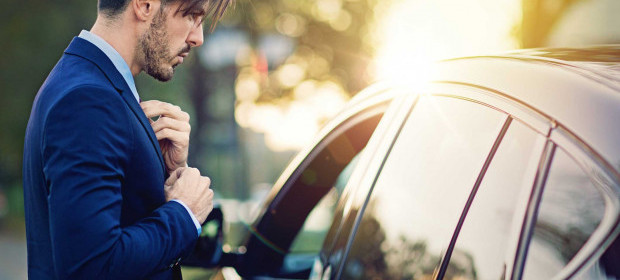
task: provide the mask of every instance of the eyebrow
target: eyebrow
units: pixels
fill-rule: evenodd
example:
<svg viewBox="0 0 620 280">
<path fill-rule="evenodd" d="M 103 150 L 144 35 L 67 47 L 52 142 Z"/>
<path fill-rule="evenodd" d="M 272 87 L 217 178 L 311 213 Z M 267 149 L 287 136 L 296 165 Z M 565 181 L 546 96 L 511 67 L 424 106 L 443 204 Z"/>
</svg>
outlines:
<svg viewBox="0 0 620 280">
<path fill-rule="evenodd" d="M 202 5 L 190 4 L 189 7 L 185 7 L 181 6 L 177 9 L 176 13 L 180 12 L 185 16 L 192 14 L 198 14 L 204 17 L 207 13 L 206 5 Z M 205 2 L 208 3 L 209 1 Z"/>
<path fill-rule="evenodd" d="M 194 13 L 198 14 L 202 16 L 205 16 L 207 14 L 207 10 L 203 7 L 204 8 L 194 9 Z"/>
</svg>

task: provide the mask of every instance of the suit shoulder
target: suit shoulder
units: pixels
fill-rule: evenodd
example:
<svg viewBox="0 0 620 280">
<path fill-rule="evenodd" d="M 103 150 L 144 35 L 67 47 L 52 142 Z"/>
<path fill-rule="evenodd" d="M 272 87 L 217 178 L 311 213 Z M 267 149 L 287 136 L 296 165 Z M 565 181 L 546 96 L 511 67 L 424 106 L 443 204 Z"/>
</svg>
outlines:
<svg viewBox="0 0 620 280">
<path fill-rule="evenodd" d="M 99 84 L 80 83 L 68 88 L 54 100 L 54 102 L 50 103 L 50 110 L 67 107 L 76 110 L 82 110 L 84 106 L 95 106 L 93 107 L 107 106 L 115 109 L 116 110 L 121 110 L 125 107 L 123 99 L 113 87 L 106 86 Z"/>
<path fill-rule="evenodd" d="M 93 63 L 83 58 L 72 55 L 64 55 L 51 72 L 40 89 L 34 101 L 33 108 L 40 109 L 46 111 L 57 104 L 60 100 L 64 99 L 69 95 L 96 94 L 98 98 L 102 100 L 111 99 L 121 100 L 122 98 L 117 90 L 106 77 L 104 73 Z"/>
<path fill-rule="evenodd" d="M 72 85 L 84 84 L 97 85 L 104 87 L 114 88 L 113 86 L 107 78 L 104 72 L 94 63 L 84 58 L 69 54 L 65 54 L 51 72 L 48 80 L 55 82 L 64 81 L 64 84 L 69 87 L 73 87 Z"/>
</svg>

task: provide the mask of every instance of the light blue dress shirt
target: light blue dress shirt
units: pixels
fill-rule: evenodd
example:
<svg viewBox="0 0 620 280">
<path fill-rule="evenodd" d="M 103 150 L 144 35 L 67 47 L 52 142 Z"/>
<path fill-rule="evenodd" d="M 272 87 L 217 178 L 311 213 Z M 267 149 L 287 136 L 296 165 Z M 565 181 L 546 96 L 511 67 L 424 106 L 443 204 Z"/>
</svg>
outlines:
<svg viewBox="0 0 620 280">
<path fill-rule="evenodd" d="M 79 37 L 90 42 L 100 49 L 112 62 L 115 67 L 121 74 L 124 79 L 131 90 L 138 103 L 140 102 L 140 97 L 139 97 L 131 71 L 127 63 L 119 53 L 108 43 L 100 37 L 86 30 L 82 30 Z M 182 205 L 187 211 L 191 217 L 197 229 L 198 235 L 202 234 L 201 233 L 201 226 L 200 224 L 192 212 L 186 204 L 179 200 L 170 200 L 176 202 Z"/>
</svg>

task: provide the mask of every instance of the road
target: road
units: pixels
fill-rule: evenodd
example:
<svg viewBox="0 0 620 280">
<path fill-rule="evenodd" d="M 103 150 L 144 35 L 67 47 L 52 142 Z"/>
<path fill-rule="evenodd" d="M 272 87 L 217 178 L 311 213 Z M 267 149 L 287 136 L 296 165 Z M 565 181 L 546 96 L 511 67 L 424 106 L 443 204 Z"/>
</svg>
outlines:
<svg viewBox="0 0 620 280">
<path fill-rule="evenodd" d="M 27 258 L 25 237 L 19 236 L 15 236 L 15 234 L 7 234 L 6 232 L 0 231 L 0 280 L 12 280 L 27 279 Z"/>
</svg>

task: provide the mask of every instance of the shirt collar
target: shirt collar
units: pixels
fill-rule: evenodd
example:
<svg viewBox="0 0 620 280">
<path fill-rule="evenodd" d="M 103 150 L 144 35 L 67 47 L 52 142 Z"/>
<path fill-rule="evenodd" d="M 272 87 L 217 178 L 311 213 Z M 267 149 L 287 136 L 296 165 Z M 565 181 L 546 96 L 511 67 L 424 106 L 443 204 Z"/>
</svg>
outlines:
<svg viewBox="0 0 620 280">
<path fill-rule="evenodd" d="M 86 30 L 82 30 L 78 37 L 88 41 L 98 47 L 112 62 L 116 69 L 120 72 L 127 84 L 131 90 L 138 103 L 140 102 L 140 98 L 138 94 L 133 76 L 129 67 L 125 60 L 122 57 L 110 44 L 100 37 Z"/>
</svg>

